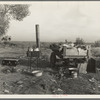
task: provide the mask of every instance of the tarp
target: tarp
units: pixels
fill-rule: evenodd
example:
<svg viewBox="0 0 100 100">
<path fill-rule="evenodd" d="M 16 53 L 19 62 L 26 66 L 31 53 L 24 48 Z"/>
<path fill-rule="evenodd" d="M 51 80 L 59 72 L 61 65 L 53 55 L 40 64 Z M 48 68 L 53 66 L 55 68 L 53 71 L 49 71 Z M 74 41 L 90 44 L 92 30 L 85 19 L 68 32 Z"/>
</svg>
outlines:
<svg viewBox="0 0 100 100">
<path fill-rule="evenodd" d="M 80 48 L 78 49 L 74 47 L 70 49 L 67 49 L 66 47 L 66 55 L 65 53 L 66 57 L 68 55 L 81 55 L 86 56 L 87 54 L 87 50 L 82 49 Z"/>
</svg>

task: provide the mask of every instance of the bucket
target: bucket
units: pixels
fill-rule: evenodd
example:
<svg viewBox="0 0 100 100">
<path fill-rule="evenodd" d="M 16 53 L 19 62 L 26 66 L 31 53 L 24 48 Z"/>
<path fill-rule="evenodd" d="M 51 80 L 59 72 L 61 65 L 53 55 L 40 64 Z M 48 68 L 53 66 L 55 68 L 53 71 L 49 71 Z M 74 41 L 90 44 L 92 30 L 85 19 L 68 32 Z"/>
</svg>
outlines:
<svg viewBox="0 0 100 100">
<path fill-rule="evenodd" d="M 76 71 L 72 71 L 71 75 L 72 73 L 72 78 L 77 78 L 78 75 Z"/>
</svg>

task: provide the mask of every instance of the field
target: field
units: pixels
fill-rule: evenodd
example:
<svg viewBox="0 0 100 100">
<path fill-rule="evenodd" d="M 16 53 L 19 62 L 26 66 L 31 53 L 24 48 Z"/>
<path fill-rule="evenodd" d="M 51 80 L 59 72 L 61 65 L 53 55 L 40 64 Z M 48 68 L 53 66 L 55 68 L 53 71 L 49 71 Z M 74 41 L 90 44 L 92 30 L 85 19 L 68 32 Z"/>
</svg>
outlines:
<svg viewBox="0 0 100 100">
<path fill-rule="evenodd" d="M 37 77 L 33 76 L 23 73 L 23 70 L 28 70 L 30 65 L 29 66 L 29 61 L 27 56 L 26 55 L 26 54 L 28 47 L 32 46 L 35 47 L 35 42 L 14 42 L 14 41 L 7 44 L 5 45 L 1 43 L 0 46 L 0 94 L 99 94 L 100 92 L 100 83 L 99 74 L 92 73 L 82 74 L 79 75 L 78 78 L 72 79 L 74 78 L 69 78 L 57 79 L 55 73 L 50 67 L 50 55 L 52 51 L 48 48 L 51 43 L 41 43 L 41 56 L 38 69 L 39 69 L 43 70 L 43 74 L 41 77 Z M 20 64 L 15 67 L 13 72 L 11 69 L 11 67 L 7 66 L 3 66 L 1 65 L 2 61 L 5 58 L 15 58 L 19 59 Z M 94 48 L 92 50 L 93 55 L 94 54 L 96 53 L 99 48 L 98 49 Z M 37 68 L 33 63 L 32 68 L 33 70 Z"/>
</svg>

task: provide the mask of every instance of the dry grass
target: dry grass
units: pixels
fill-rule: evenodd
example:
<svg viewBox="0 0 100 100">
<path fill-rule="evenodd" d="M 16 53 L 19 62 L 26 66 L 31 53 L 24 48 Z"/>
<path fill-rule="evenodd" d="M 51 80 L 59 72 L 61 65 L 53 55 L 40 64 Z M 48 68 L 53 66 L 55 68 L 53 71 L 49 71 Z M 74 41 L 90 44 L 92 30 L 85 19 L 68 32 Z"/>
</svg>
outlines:
<svg viewBox="0 0 100 100">
<path fill-rule="evenodd" d="M 98 57 L 100 57 L 100 47 L 93 47 L 91 51 L 93 56 Z"/>
</svg>

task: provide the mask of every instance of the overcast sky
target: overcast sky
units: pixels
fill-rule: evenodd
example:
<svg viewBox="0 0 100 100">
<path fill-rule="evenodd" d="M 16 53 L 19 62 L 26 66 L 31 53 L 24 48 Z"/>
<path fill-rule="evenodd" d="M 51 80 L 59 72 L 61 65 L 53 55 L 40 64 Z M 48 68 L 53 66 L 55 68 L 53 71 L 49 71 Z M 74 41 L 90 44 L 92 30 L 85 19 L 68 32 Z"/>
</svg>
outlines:
<svg viewBox="0 0 100 100">
<path fill-rule="evenodd" d="M 63 41 L 66 39 L 69 41 L 76 41 L 74 40 L 78 37 L 84 38 L 83 39 L 88 42 L 93 42 L 97 40 L 100 40 L 100 1 L 66 1 L 60 2 L 62 1 L 57 1 L 53 2 L 53 1 L 48 2 L 42 1 L 37 2 L 35 1 L 36 2 L 31 2 L 30 10 L 31 14 L 22 21 L 21 22 L 12 20 L 10 24 L 10 27 L 7 33 L 7 34 L 12 36 L 12 40 L 21 41 L 35 41 L 35 24 L 39 24 L 40 30 L 40 40 L 45 42 L 46 41 Z"/>
</svg>

